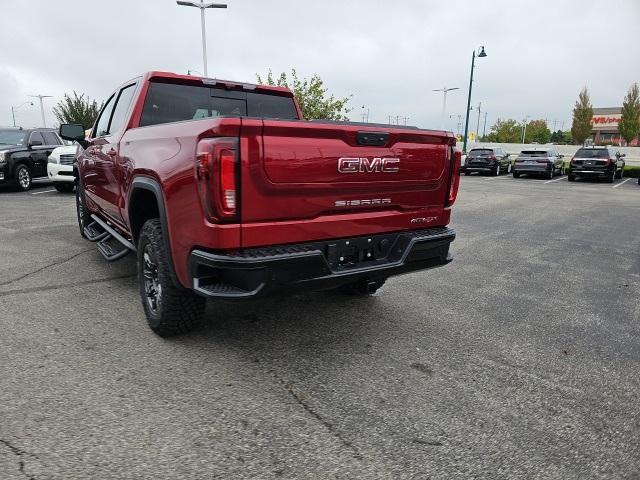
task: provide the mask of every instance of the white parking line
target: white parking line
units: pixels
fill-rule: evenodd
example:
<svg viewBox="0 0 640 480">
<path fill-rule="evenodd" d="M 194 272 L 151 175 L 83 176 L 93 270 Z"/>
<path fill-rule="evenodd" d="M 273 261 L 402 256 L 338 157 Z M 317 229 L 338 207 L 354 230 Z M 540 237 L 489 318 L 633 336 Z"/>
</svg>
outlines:
<svg viewBox="0 0 640 480">
<path fill-rule="evenodd" d="M 31 193 L 32 195 L 36 195 L 40 194 L 53 192 L 56 191 L 55 189 L 53 190 L 48 190 L 44 191 L 34 192 Z"/>
<path fill-rule="evenodd" d="M 628 179 L 624 180 L 621 182 L 613 186 L 612 188 L 616 188 L 622 185 L 632 179 L 630 178 L 626 178 Z"/>
<path fill-rule="evenodd" d="M 556 182 L 562 180 L 566 178 L 566 176 L 562 176 L 562 177 L 552 180 L 545 181 L 544 184 L 546 184 Z"/>
</svg>

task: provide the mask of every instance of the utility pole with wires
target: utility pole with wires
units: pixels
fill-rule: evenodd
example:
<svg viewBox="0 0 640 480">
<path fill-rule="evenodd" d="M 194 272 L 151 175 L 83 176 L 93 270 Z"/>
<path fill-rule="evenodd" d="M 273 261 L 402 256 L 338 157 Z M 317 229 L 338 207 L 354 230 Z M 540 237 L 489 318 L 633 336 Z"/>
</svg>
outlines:
<svg viewBox="0 0 640 480">
<path fill-rule="evenodd" d="M 52 96 L 48 95 L 42 95 L 38 94 L 40 95 L 28 95 L 29 97 L 38 98 L 39 98 L 40 104 L 41 117 L 42 121 L 42 126 L 46 128 L 46 123 L 45 119 L 43 101 L 44 98 L 52 98 Z"/>
<path fill-rule="evenodd" d="M 477 108 L 478 112 L 477 122 L 476 135 L 476 139 L 477 137 L 478 139 L 480 130 L 479 129 L 480 122 L 481 108 L 482 103 L 480 101 L 479 104 Z"/>
<path fill-rule="evenodd" d="M 484 115 L 484 119 L 483 134 L 483 138 L 486 137 L 486 125 L 488 112 L 485 112 Z"/>
<path fill-rule="evenodd" d="M 362 117 L 362 123 L 367 123 L 369 122 L 369 118 L 370 110 L 368 107 L 365 113 L 365 110 L 364 112 L 365 106 L 364 104 L 361 108 L 362 108 L 361 119 Z"/>
<path fill-rule="evenodd" d="M 461 121 L 462 117 L 462 115 L 458 114 L 460 115 L 449 115 L 449 119 L 451 119 L 455 117 L 457 117 L 458 120 L 456 130 L 456 134 L 459 135 L 460 135 L 461 132 L 460 131 L 462 123 Z"/>
</svg>

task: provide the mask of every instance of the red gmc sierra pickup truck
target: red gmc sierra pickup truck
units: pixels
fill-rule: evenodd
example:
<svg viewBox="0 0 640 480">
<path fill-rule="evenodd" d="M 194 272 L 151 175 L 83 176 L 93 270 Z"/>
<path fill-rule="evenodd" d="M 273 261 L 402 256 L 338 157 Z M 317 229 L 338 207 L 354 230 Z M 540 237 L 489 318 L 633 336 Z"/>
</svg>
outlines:
<svg viewBox="0 0 640 480">
<path fill-rule="evenodd" d="M 121 85 L 107 100 L 87 139 L 81 125 L 62 124 L 59 135 L 80 144 L 75 165 L 77 215 L 81 234 L 94 243 L 109 262 L 135 251 L 137 256 L 139 288 L 149 327 L 160 336 L 171 336 L 193 328 L 203 316 L 206 298 L 232 300 L 252 298 L 278 291 L 333 288 L 360 295 L 372 294 L 390 276 L 444 265 L 451 261 L 449 246 L 456 234 L 447 226 L 458 189 L 460 156 L 452 133 L 378 124 L 303 120 L 295 98 L 289 89 L 150 71 Z"/>
</svg>

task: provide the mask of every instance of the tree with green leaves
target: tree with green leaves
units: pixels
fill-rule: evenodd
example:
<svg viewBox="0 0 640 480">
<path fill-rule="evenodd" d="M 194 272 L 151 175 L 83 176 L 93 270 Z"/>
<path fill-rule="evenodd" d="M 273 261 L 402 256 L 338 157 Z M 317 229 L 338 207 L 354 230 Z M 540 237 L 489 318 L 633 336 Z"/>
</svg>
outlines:
<svg viewBox="0 0 640 480">
<path fill-rule="evenodd" d="M 99 104 L 95 100 L 91 100 L 83 94 L 78 95 L 74 90 L 72 96 L 65 94 L 63 99 L 53 108 L 53 112 L 60 123 L 69 123 L 80 124 L 86 129 L 91 127 L 95 121 L 103 105 Z"/>
<path fill-rule="evenodd" d="M 550 138 L 550 142 L 557 144 L 572 144 L 573 140 L 570 132 L 559 130 L 551 134 Z"/>
<path fill-rule="evenodd" d="M 498 119 L 492 127 L 490 132 L 486 137 L 487 141 L 501 143 L 519 143 L 521 139 L 521 128 L 517 121 L 512 119 L 505 119 L 507 120 Z"/>
<path fill-rule="evenodd" d="M 342 98 L 336 98 L 333 94 L 329 94 L 321 78 L 318 74 L 314 74 L 311 78 L 299 78 L 295 69 L 292 69 L 290 75 L 284 72 L 275 80 L 271 70 L 269 70 L 265 79 L 256 73 L 257 79 L 259 84 L 268 85 L 283 86 L 288 88 L 292 91 L 300 106 L 304 118 L 309 120 L 314 119 L 339 120 L 346 121 L 350 119 L 346 115 L 352 110 L 346 107 L 352 95 Z"/>
<path fill-rule="evenodd" d="M 623 102 L 621 118 L 619 122 L 619 130 L 621 135 L 629 145 L 634 139 L 640 135 L 640 90 L 638 84 L 634 83 L 629 89 L 627 94 Z"/>
<path fill-rule="evenodd" d="M 572 136 L 576 143 L 581 144 L 591 135 L 592 129 L 593 108 L 590 101 L 590 96 L 587 88 L 585 86 L 580 93 L 573 110 L 573 118 L 571 132 Z"/>
<path fill-rule="evenodd" d="M 544 144 L 550 142 L 551 133 L 545 120 L 541 119 L 537 120 L 532 120 L 528 123 L 525 135 L 525 143 L 535 143 Z"/>
</svg>

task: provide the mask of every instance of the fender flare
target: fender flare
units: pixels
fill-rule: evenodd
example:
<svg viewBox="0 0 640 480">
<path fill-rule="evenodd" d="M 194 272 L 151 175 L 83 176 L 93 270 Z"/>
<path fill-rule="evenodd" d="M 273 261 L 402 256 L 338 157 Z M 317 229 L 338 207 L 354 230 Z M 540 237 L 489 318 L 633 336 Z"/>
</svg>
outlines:
<svg viewBox="0 0 640 480">
<path fill-rule="evenodd" d="M 177 276 L 175 269 L 169 236 L 169 230 L 167 221 L 165 204 L 162 189 L 158 181 L 152 177 L 142 176 L 135 176 L 132 181 L 127 200 L 127 213 L 129 220 L 131 217 L 130 213 L 131 205 L 131 199 L 136 190 L 146 190 L 151 192 L 155 196 L 158 208 L 160 220 L 163 232 L 163 237 L 165 248 L 169 262 L 169 270 L 171 278 L 176 285 L 182 285 Z M 129 227 L 132 231 L 130 220 L 129 221 Z"/>
</svg>

